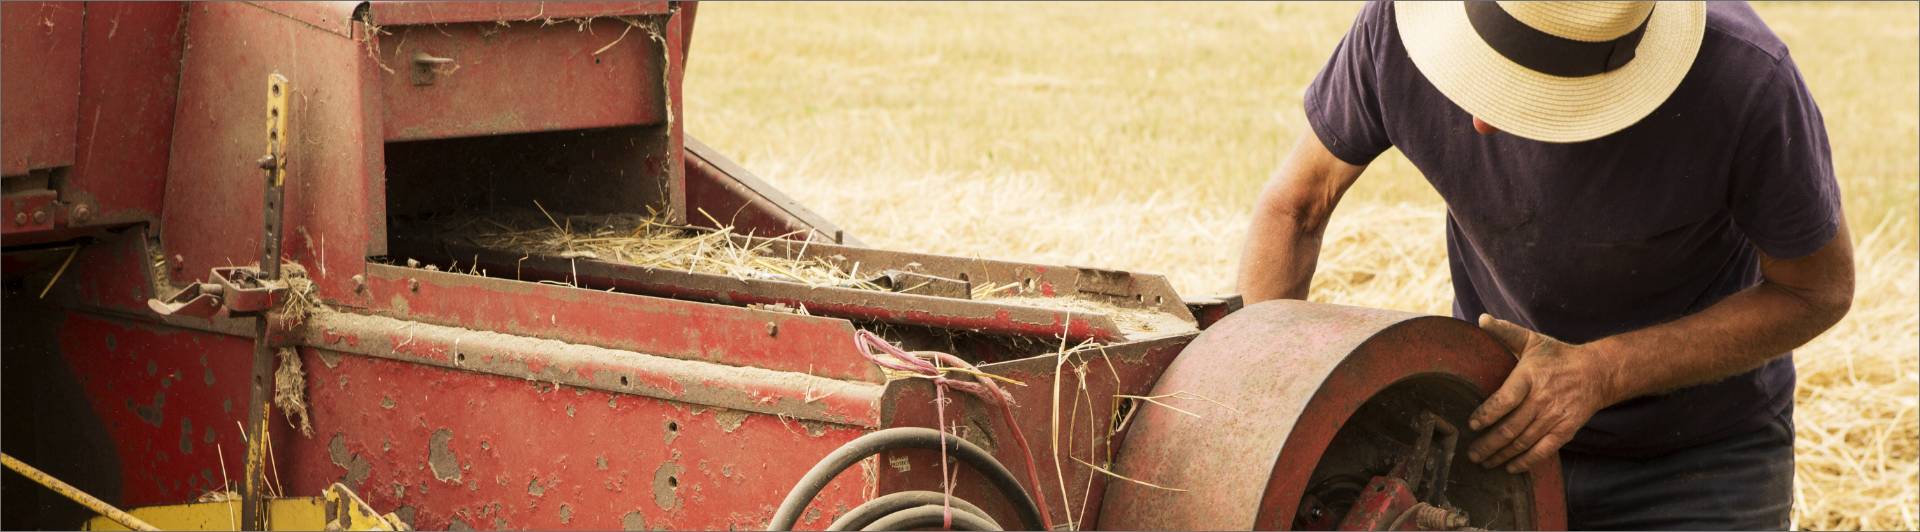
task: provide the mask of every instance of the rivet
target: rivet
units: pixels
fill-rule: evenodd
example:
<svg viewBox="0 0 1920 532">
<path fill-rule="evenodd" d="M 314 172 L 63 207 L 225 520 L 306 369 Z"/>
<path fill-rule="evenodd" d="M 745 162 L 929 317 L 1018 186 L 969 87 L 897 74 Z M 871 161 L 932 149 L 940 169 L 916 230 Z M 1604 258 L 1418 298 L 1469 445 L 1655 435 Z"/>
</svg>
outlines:
<svg viewBox="0 0 1920 532">
<path fill-rule="evenodd" d="M 355 285 L 354 290 L 357 293 L 365 292 L 366 286 L 365 276 L 362 274 L 356 274 L 351 278 Z"/>
<path fill-rule="evenodd" d="M 20 212 L 16 214 L 14 220 L 17 225 L 22 226 L 26 225 L 28 221 L 28 214 L 24 212 Z"/>
<path fill-rule="evenodd" d="M 49 216 L 48 212 L 44 209 L 34 211 L 32 220 L 36 224 L 45 224 Z"/>
<path fill-rule="evenodd" d="M 418 292 L 420 287 L 419 281 L 415 278 L 408 278 L 408 284 L 410 291 Z"/>
<path fill-rule="evenodd" d="M 778 328 L 777 324 L 773 322 L 766 322 L 766 329 L 768 336 L 777 336 Z"/>
<path fill-rule="evenodd" d="M 69 215 L 75 223 L 85 223 L 90 219 L 92 214 L 91 209 L 88 205 L 83 203 L 73 207 Z"/>
</svg>

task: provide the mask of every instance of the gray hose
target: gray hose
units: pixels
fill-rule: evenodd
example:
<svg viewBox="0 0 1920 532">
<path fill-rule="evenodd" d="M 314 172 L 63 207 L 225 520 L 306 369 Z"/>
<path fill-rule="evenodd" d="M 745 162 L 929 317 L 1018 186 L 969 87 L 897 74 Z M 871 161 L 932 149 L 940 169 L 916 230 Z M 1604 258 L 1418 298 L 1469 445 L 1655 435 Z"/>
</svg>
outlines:
<svg viewBox="0 0 1920 532">
<path fill-rule="evenodd" d="M 910 448 L 937 450 L 944 446 L 948 452 L 974 468 L 1013 504 L 1026 529 L 1043 530 L 1044 526 L 1037 506 L 1031 496 L 1006 467 L 977 445 L 930 428 L 918 427 L 897 427 L 872 432 L 848 442 L 825 457 L 803 476 L 783 501 L 769 523 L 768 529 L 774 531 L 791 530 L 804 510 L 827 484 L 843 471 L 869 456 L 892 450 Z"/>
<path fill-rule="evenodd" d="M 935 504 L 916 507 L 889 514 L 861 529 L 865 531 L 889 531 L 912 530 L 937 527 L 945 524 L 943 506 Z M 997 531 L 1001 529 L 972 514 L 962 511 L 957 511 L 952 514 L 952 530 L 977 531 Z"/>
<path fill-rule="evenodd" d="M 868 501 L 847 512 L 827 527 L 828 531 L 860 530 L 887 515 L 921 506 L 930 505 L 941 506 L 946 499 L 942 493 L 916 490 L 891 493 Z M 980 508 L 963 499 L 955 497 L 950 500 L 956 511 L 969 513 L 986 521 L 992 529 L 999 530 L 1004 529 Z"/>
</svg>

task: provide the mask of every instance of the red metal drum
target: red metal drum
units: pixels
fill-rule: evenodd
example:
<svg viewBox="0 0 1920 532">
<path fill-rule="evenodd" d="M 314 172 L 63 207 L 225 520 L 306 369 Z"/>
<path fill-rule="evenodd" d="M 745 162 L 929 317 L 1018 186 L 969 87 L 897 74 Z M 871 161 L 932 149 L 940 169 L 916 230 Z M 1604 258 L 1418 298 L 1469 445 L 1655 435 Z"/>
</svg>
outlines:
<svg viewBox="0 0 1920 532">
<path fill-rule="evenodd" d="M 1216 401 L 1185 414 L 1148 404 L 1140 412 L 1116 460 L 1115 473 L 1168 489 L 1116 481 L 1109 486 L 1098 528 L 1122 530 L 1287 529 L 1338 524 L 1371 477 L 1386 475 L 1394 456 L 1411 448 L 1424 413 L 1430 412 L 1458 429 L 1459 452 L 1451 453 L 1451 480 L 1442 484 L 1450 504 L 1467 512 L 1470 526 L 1497 529 L 1562 529 L 1566 522 L 1558 461 L 1549 459 L 1522 476 L 1482 468 L 1466 460 L 1464 448 L 1478 433 L 1467 428 L 1466 418 L 1483 398 L 1494 392 L 1514 365 L 1513 356 L 1474 326 L 1451 318 L 1293 301 L 1274 301 L 1253 305 L 1227 317 L 1200 335 L 1171 365 L 1155 385 L 1152 395 L 1197 394 Z"/>
</svg>

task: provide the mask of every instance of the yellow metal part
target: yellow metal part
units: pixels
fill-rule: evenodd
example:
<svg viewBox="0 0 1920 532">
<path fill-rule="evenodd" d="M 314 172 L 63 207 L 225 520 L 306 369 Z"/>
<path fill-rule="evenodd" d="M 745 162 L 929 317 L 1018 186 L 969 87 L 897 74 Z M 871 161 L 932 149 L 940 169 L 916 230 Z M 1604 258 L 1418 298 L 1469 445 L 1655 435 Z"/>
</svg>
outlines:
<svg viewBox="0 0 1920 532">
<path fill-rule="evenodd" d="M 9 455 L 0 452 L 0 462 L 6 467 L 48 488 L 81 504 L 103 516 L 96 519 L 117 525 L 121 530 L 157 530 L 154 526 L 66 483 L 24 463 Z"/>
<path fill-rule="evenodd" d="M 345 486 L 335 483 L 317 497 L 272 498 L 267 500 L 267 530 L 278 531 L 311 530 L 376 531 L 408 530 L 407 525 L 392 514 L 380 516 Z M 133 516 L 166 530 L 210 531 L 219 530 L 235 530 L 239 522 L 239 501 L 226 500 L 145 507 L 132 510 Z M 84 530 L 129 530 L 124 526 L 106 518 L 94 518 L 85 523 Z"/>
<path fill-rule="evenodd" d="M 272 164 L 269 169 L 274 187 L 283 185 L 285 172 L 284 147 L 287 134 L 287 104 L 291 90 L 287 78 L 277 72 L 269 74 L 268 80 L 267 103 L 269 110 L 267 125 L 268 139 L 267 154 Z"/>
</svg>

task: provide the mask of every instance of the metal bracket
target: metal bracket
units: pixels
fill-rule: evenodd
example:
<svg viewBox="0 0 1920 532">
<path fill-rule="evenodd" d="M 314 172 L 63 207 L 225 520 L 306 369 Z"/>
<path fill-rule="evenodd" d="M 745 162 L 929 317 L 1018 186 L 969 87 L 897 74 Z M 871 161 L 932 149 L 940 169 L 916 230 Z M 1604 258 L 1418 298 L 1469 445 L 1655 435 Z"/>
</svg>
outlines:
<svg viewBox="0 0 1920 532">
<path fill-rule="evenodd" d="M 186 316 L 209 319 L 224 309 L 232 317 L 252 316 L 272 309 L 287 289 L 284 283 L 264 281 L 259 269 L 248 267 L 221 267 L 212 269 L 209 281 L 191 284 L 166 299 L 148 299 L 148 307 L 161 316 Z"/>
<path fill-rule="evenodd" d="M 415 86 L 434 85 L 437 70 L 440 66 L 454 63 L 454 58 L 437 57 L 423 51 L 415 54 L 412 58 L 413 67 L 412 72 L 412 81 Z"/>
</svg>

